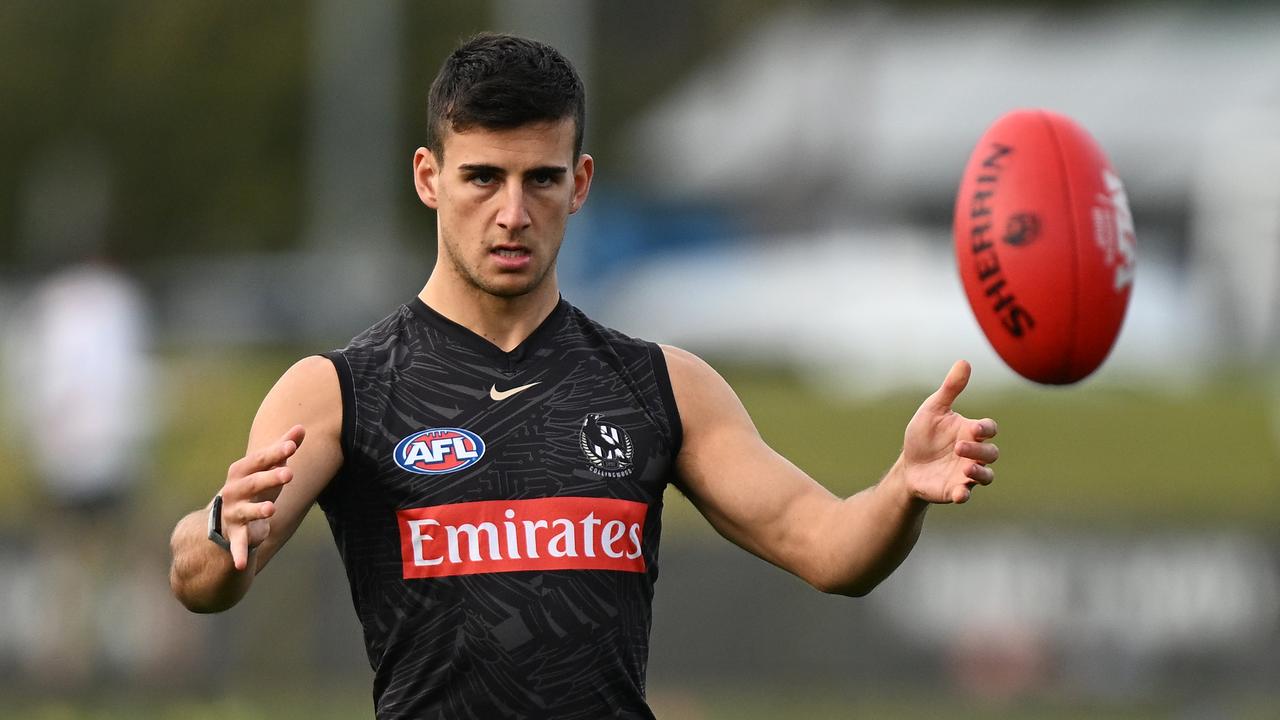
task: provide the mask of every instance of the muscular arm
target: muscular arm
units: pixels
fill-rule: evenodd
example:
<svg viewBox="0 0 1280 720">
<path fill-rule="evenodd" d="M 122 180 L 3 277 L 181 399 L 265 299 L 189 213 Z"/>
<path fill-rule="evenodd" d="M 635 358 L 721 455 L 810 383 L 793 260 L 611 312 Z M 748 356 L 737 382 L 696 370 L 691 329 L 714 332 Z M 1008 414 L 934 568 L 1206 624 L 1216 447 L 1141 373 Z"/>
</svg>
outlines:
<svg viewBox="0 0 1280 720">
<path fill-rule="evenodd" d="M 289 369 L 266 396 L 251 426 L 246 456 L 231 465 L 221 491 L 223 533 L 232 543 L 231 554 L 207 539 L 208 505 L 183 517 L 177 525 L 170 540 L 173 557 L 170 574 L 171 592 L 193 612 L 220 612 L 233 606 L 246 594 L 254 578 L 297 529 L 311 505 L 340 467 L 343 458 L 340 443 L 342 406 L 337 374 L 330 361 L 321 357 L 307 357 Z"/>
<path fill-rule="evenodd" d="M 676 348 L 663 347 L 685 435 L 676 467 L 686 494 L 719 533 L 745 549 L 794 574 L 822 591 L 858 596 L 867 594 L 906 558 L 919 535 L 929 503 L 966 502 L 974 484 L 990 484 L 994 475 L 986 465 L 996 460 L 998 449 L 985 441 L 996 434 L 993 420 L 971 421 L 951 411 L 950 405 L 968 381 L 969 365 L 957 362 L 940 389 L 924 402 L 907 427 L 902 455 L 879 483 L 848 498 L 839 499 L 765 444 L 735 393 L 717 373 L 697 357 Z"/>
</svg>

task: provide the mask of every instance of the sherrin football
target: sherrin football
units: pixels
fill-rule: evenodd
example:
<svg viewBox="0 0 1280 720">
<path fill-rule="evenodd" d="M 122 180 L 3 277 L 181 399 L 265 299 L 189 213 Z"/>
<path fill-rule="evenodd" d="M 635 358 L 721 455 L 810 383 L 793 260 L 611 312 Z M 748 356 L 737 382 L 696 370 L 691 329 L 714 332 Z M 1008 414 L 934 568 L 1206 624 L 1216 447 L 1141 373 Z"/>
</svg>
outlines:
<svg viewBox="0 0 1280 720">
<path fill-rule="evenodd" d="M 955 250 L 963 286 L 978 323 L 998 354 L 1013 370 L 1033 381 L 1046 384 L 1070 384 L 1085 378 L 1100 366 L 1116 342 L 1128 305 L 1135 272 L 1136 236 L 1123 185 L 1095 140 L 1079 125 L 1064 115 L 1040 109 L 1020 109 L 1004 115 L 985 131 L 970 156 L 956 198 L 953 228 Z"/>
</svg>

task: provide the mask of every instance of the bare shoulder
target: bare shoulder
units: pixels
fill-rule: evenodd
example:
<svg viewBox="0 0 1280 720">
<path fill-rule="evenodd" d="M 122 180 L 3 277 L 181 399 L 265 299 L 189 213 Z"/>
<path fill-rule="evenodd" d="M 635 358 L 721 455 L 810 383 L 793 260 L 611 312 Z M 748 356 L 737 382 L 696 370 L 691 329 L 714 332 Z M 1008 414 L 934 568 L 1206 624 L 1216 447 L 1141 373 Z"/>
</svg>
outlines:
<svg viewBox="0 0 1280 720">
<path fill-rule="evenodd" d="M 668 366 L 668 372 L 677 395 L 682 389 L 688 392 L 704 389 L 707 383 L 722 384 L 727 388 L 727 384 L 719 374 L 705 361 L 693 353 L 678 347 L 667 345 L 660 345 Z"/>
<path fill-rule="evenodd" d="M 736 394 L 724 378 L 707 362 L 693 353 L 673 346 L 661 345 L 667 363 L 673 391 L 687 441 L 711 430 L 734 428 L 754 430 L 746 411 Z"/>
<path fill-rule="evenodd" d="M 337 370 L 328 358 L 318 355 L 311 355 L 303 358 L 294 363 L 280 378 L 273 391 L 294 392 L 311 395 L 333 395 L 333 399 L 340 399 Z"/>
<path fill-rule="evenodd" d="M 336 369 L 333 364 L 328 358 L 318 355 L 312 355 L 303 358 L 294 363 L 282 376 L 277 385 L 282 384 L 315 390 L 330 387 L 336 392 L 338 388 L 338 377 Z"/>
</svg>

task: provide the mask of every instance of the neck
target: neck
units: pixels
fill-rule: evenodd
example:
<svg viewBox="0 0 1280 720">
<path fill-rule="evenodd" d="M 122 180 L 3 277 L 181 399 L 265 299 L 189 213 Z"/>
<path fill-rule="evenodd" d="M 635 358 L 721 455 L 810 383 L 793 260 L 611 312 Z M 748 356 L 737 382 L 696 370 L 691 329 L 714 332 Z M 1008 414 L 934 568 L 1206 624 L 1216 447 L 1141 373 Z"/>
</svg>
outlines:
<svg viewBox="0 0 1280 720">
<path fill-rule="evenodd" d="M 558 285 L 553 270 L 539 287 L 526 294 L 513 297 L 502 297 L 493 295 L 473 286 L 458 287 L 444 280 L 441 273 L 433 273 L 418 296 L 426 304 L 438 313 L 483 337 L 507 353 L 526 339 L 551 313 L 559 301 Z"/>
</svg>

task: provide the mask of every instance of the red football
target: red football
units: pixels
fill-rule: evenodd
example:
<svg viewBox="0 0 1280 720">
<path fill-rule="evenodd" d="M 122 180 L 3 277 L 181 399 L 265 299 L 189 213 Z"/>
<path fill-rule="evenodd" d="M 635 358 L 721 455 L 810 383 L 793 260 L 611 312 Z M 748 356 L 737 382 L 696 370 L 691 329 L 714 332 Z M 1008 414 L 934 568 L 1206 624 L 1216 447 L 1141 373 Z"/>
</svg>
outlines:
<svg viewBox="0 0 1280 720">
<path fill-rule="evenodd" d="M 1049 384 L 1071 384 L 1089 375 L 1105 360 L 1118 335 L 1128 305 L 1136 261 L 1136 238 L 1124 188 L 1099 146 L 1083 128 L 1063 115 L 1039 109 L 1021 109 L 1002 116 L 982 135 L 966 166 L 956 201 L 953 226 L 955 250 L 963 286 L 982 330 L 1000 356 L 1012 369 L 1032 381 Z"/>
</svg>

